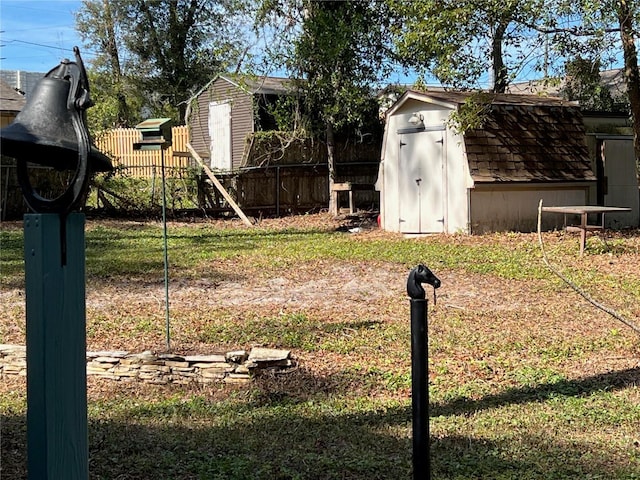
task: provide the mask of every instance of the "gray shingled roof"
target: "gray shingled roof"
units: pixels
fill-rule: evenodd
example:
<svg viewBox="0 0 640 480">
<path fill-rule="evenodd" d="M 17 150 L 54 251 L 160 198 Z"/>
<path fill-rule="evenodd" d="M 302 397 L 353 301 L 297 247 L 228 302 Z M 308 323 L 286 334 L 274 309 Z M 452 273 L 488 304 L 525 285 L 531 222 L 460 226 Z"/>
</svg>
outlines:
<svg viewBox="0 0 640 480">
<path fill-rule="evenodd" d="M 558 98 L 529 95 L 493 94 L 491 98 L 491 109 L 482 128 L 468 131 L 464 134 L 464 142 L 471 175 L 475 182 L 485 183 L 496 182 L 556 182 L 595 181 L 596 177 L 591 169 L 585 131 L 580 110 L 574 103 Z M 465 92 L 426 92 L 427 96 L 437 101 L 450 103 L 458 107 L 472 94 Z"/>
<path fill-rule="evenodd" d="M 507 88 L 510 93 L 515 94 L 536 94 L 557 96 L 561 95 L 566 85 L 566 79 L 562 78 L 557 81 L 541 80 L 532 80 L 510 84 Z M 623 69 L 613 69 L 609 70 L 600 71 L 601 85 L 610 91 L 613 96 L 617 96 L 626 95 L 627 90 L 625 82 Z"/>
<path fill-rule="evenodd" d="M 26 103 L 25 97 L 19 93 L 8 84 L 5 82 L 0 80 L 0 110 L 7 112 L 19 112 L 23 108 Z"/>
<path fill-rule="evenodd" d="M 245 89 L 252 94 L 279 95 L 290 93 L 294 87 L 292 79 L 275 77 L 261 76 L 254 77 L 252 76 L 222 75 L 220 77 L 225 79 L 232 83 Z"/>
</svg>

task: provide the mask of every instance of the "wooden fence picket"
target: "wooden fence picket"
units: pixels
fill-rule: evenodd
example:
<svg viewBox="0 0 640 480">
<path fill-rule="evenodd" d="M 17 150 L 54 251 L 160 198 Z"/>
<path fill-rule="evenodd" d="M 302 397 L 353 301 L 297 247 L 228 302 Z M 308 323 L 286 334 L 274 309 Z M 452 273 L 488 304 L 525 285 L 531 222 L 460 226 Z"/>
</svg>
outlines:
<svg viewBox="0 0 640 480">
<path fill-rule="evenodd" d="M 99 135 L 95 140 L 96 147 L 112 159 L 114 167 L 126 168 L 127 175 L 140 178 L 152 178 L 159 174 L 161 163 L 161 156 L 160 151 L 150 151 L 134 150 L 133 143 L 140 141 L 140 132 L 133 128 L 121 128 L 107 131 Z M 166 176 L 179 176 L 181 171 L 186 169 L 193 164 L 186 146 L 189 140 L 188 126 L 173 126 L 172 131 L 172 145 L 165 152 Z"/>
</svg>

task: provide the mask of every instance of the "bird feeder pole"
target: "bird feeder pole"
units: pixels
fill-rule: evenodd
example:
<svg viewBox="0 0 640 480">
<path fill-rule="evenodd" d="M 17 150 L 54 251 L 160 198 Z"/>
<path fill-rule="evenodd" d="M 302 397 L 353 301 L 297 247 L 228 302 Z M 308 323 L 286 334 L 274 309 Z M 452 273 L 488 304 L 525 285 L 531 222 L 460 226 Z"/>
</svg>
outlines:
<svg viewBox="0 0 640 480">
<path fill-rule="evenodd" d="M 147 119 L 134 127 L 140 131 L 142 137 L 139 142 L 134 143 L 134 150 L 159 150 L 161 159 L 162 191 L 162 211 L 163 233 L 163 255 L 165 298 L 165 317 L 166 339 L 166 349 L 168 353 L 171 349 L 170 327 L 169 286 L 168 263 L 168 241 L 166 211 L 166 188 L 165 159 L 164 152 L 172 143 L 171 120 L 167 118 Z"/>
</svg>

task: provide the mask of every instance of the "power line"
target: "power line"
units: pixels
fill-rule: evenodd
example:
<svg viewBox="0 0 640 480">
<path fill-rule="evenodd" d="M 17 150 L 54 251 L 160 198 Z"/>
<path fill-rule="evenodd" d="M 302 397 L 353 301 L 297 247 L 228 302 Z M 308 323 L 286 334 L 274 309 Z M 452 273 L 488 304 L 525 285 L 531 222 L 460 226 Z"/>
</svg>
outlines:
<svg viewBox="0 0 640 480">
<path fill-rule="evenodd" d="M 71 48 L 67 48 L 63 47 L 44 44 L 15 39 L 11 39 L 9 40 L 5 39 L 4 41 L 7 43 L 20 43 L 48 48 L 59 50 L 73 51 L 73 49 Z"/>
<path fill-rule="evenodd" d="M 37 7 L 26 6 L 19 4 L 15 4 L 18 2 L 12 2 L 9 4 L 5 3 L 3 6 L 3 9 L 32 10 L 30 11 L 42 12 L 61 13 L 65 13 L 67 9 L 54 9 Z M 67 3 L 73 3 L 72 1 Z M 81 2 L 76 2 L 79 3 Z"/>
<path fill-rule="evenodd" d="M 51 25 L 36 27 L 32 27 L 21 29 L 11 29 L 7 31 L 2 31 L 1 33 L 9 33 L 11 34 L 21 32 L 29 32 L 35 30 L 64 29 L 68 29 L 72 30 L 76 27 L 73 25 L 65 24 L 63 25 Z"/>
<path fill-rule="evenodd" d="M 60 50 L 65 51 L 73 52 L 73 48 L 59 46 L 27 41 L 16 39 L 3 39 L 3 41 L 7 43 L 0 45 L 0 47 L 6 47 L 11 43 L 17 43 L 35 46 L 52 49 L 60 51 Z M 82 51 L 91 55 L 96 55 L 96 52 L 91 50 L 86 49 Z"/>
</svg>

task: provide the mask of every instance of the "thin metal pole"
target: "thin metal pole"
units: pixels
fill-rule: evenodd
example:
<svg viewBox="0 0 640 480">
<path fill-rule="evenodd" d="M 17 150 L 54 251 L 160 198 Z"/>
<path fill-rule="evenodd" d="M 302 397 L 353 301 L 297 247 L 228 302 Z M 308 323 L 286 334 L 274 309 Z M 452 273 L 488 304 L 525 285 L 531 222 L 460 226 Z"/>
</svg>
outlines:
<svg viewBox="0 0 640 480">
<path fill-rule="evenodd" d="M 412 391 L 413 443 L 413 480 L 425 480 L 430 478 L 429 414 L 428 409 L 429 402 L 428 391 L 428 346 L 427 321 L 428 301 L 424 299 L 418 299 L 410 298 L 411 330 Z"/>
<path fill-rule="evenodd" d="M 163 231 L 164 257 L 164 274 L 165 296 L 165 309 L 166 331 L 166 345 L 167 351 L 170 351 L 170 324 L 169 301 L 169 287 L 168 264 L 168 240 L 166 214 L 166 192 L 165 169 L 164 149 L 161 149 L 162 186 L 162 209 Z"/>
</svg>

